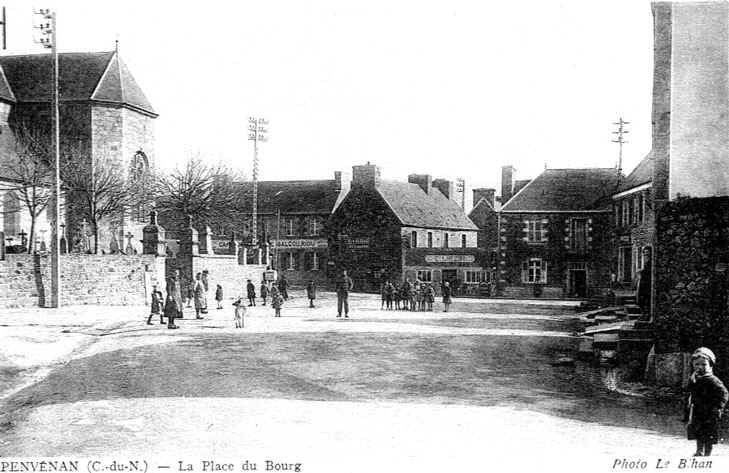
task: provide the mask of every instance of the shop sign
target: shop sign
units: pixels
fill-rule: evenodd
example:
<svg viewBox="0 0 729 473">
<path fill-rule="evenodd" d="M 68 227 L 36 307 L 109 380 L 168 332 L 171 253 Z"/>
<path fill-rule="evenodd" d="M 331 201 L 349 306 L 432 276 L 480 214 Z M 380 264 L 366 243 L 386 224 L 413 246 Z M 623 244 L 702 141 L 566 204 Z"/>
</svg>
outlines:
<svg viewBox="0 0 729 473">
<path fill-rule="evenodd" d="M 453 254 L 451 255 L 426 255 L 424 260 L 428 263 L 475 263 L 475 256 L 466 254 Z"/>
<path fill-rule="evenodd" d="M 284 239 L 280 240 L 273 240 L 273 244 L 275 248 L 282 249 L 298 249 L 321 248 L 327 248 L 328 244 L 326 239 Z"/>
</svg>

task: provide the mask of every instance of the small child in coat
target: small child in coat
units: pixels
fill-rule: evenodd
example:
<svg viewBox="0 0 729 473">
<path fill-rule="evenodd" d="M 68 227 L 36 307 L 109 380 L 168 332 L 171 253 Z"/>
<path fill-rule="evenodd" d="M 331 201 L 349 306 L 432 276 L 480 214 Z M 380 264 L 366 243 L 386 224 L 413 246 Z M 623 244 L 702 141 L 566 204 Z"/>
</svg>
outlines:
<svg viewBox="0 0 729 473">
<path fill-rule="evenodd" d="M 268 298 L 269 289 L 267 284 L 265 280 L 261 282 L 260 291 L 260 297 L 262 298 L 263 302 L 263 306 L 266 306 L 267 296 Z"/>
<path fill-rule="evenodd" d="M 242 298 L 240 297 L 232 304 L 235 308 L 234 315 L 235 324 L 235 328 L 244 328 L 244 317 L 246 312 L 246 308 Z"/>
<path fill-rule="evenodd" d="M 696 440 L 697 446 L 695 456 L 710 456 L 714 444 L 718 443 L 720 422 L 723 411 L 729 397 L 729 393 L 720 379 L 713 374 L 713 367 L 716 361 L 714 353 L 708 348 L 700 347 L 692 355 L 692 364 L 694 371 L 690 378 L 687 388 L 689 394 L 686 402 L 685 421 L 687 421 L 687 436 L 689 440 Z"/>
<path fill-rule="evenodd" d="M 217 302 L 217 309 L 222 309 L 223 291 L 222 287 L 219 283 L 216 288 L 215 298 Z"/>
<path fill-rule="evenodd" d="M 281 309 L 284 302 L 284 298 L 281 294 L 279 290 L 275 285 L 271 289 L 271 303 L 275 311 L 275 317 L 281 317 Z"/>
</svg>

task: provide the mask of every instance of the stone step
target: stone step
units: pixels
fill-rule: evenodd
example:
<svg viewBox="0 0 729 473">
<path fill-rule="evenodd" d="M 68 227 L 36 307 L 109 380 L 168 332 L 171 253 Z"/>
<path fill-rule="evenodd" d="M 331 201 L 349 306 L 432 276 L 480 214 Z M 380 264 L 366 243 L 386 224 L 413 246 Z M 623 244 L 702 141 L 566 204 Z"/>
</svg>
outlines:
<svg viewBox="0 0 729 473">
<path fill-rule="evenodd" d="M 625 311 L 629 314 L 642 314 L 642 310 L 639 305 L 633 304 L 625 304 L 624 307 Z"/>
</svg>

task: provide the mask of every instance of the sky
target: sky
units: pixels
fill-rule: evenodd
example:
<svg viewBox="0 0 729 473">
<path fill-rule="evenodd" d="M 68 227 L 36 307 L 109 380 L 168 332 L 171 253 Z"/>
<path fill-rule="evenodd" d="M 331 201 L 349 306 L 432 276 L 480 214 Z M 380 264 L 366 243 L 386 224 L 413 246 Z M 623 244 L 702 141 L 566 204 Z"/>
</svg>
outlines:
<svg viewBox="0 0 729 473">
<path fill-rule="evenodd" d="M 253 148 L 246 135 L 249 115 L 269 119 L 269 140 L 259 146 L 260 180 L 331 179 L 335 170 L 351 172 L 351 166 L 369 161 L 380 166 L 385 179 L 406 180 L 409 173 L 431 174 L 436 178 L 465 178 L 469 203 L 471 187 L 499 187 L 501 165 L 515 165 L 517 179 L 535 178 L 545 167 L 615 167 L 619 156 L 612 125 L 620 116 L 630 122 L 622 166 L 628 173 L 650 149 L 653 54 L 651 7 L 647 0 L 581 1 L 393 1 L 296 0 L 176 2 L 142 1 L 47 1 L 43 3 L 10 0 L 0 3 L 7 7 L 7 54 L 45 52 L 34 41 L 34 7 L 57 11 L 59 52 L 110 51 L 118 38 L 120 54 L 156 110 L 157 161 L 160 168 L 172 168 L 196 153 L 212 162 L 221 161 L 251 176 Z"/>
</svg>

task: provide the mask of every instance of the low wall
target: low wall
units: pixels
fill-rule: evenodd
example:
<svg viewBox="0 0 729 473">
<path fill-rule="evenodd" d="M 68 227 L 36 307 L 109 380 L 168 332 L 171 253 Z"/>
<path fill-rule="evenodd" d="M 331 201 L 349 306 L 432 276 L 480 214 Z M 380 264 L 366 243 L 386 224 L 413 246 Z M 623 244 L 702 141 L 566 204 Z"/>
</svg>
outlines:
<svg viewBox="0 0 729 473">
<path fill-rule="evenodd" d="M 148 255 L 101 255 L 67 254 L 61 256 L 60 264 L 61 268 L 62 305 L 81 305 L 88 304 L 111 305 L 122 305 L 145 304 L 148 299 L 148 292 L 152 284 L 159 283 L 164 289 L 164 280 L 159 277 L 164 274 L 164 259 Z M 6 255 L 5 261 L 0 261 L 0 308 L 50 306 L 50 258 L 46 256 L 19 254 Z"/>
<path fill-rule="evenodd" d="M 658 211 L 657 220 L 655 254 L 655 316 L 656 354 L 689 353 L 699 346 L 706 346 L 714 350 L 718 359 L 717 374 L 729 375 L 729 197 L 724 197 L 710 198 L 683 198 L 666 204 Z"/>
<path fill-rule="evenodd" d="M 223 287 L 224 300 L 228 301 L 237 296 L 241 295 L 246 296 L 245 284 L 249 278 L 255 284 L 257 296 L 263 275 L 266 265 L 243 265 L 238 263 L 238 258 L 233 255 L 201 255 L 192 257 L 192 275 L 196 274 L 205 270 L 209 271 L 209 284 L 210 282 L 208 301 L 209 307 L 214 307 L 214 300 L 216 285 L 219 284 Z"/>
</svg>

